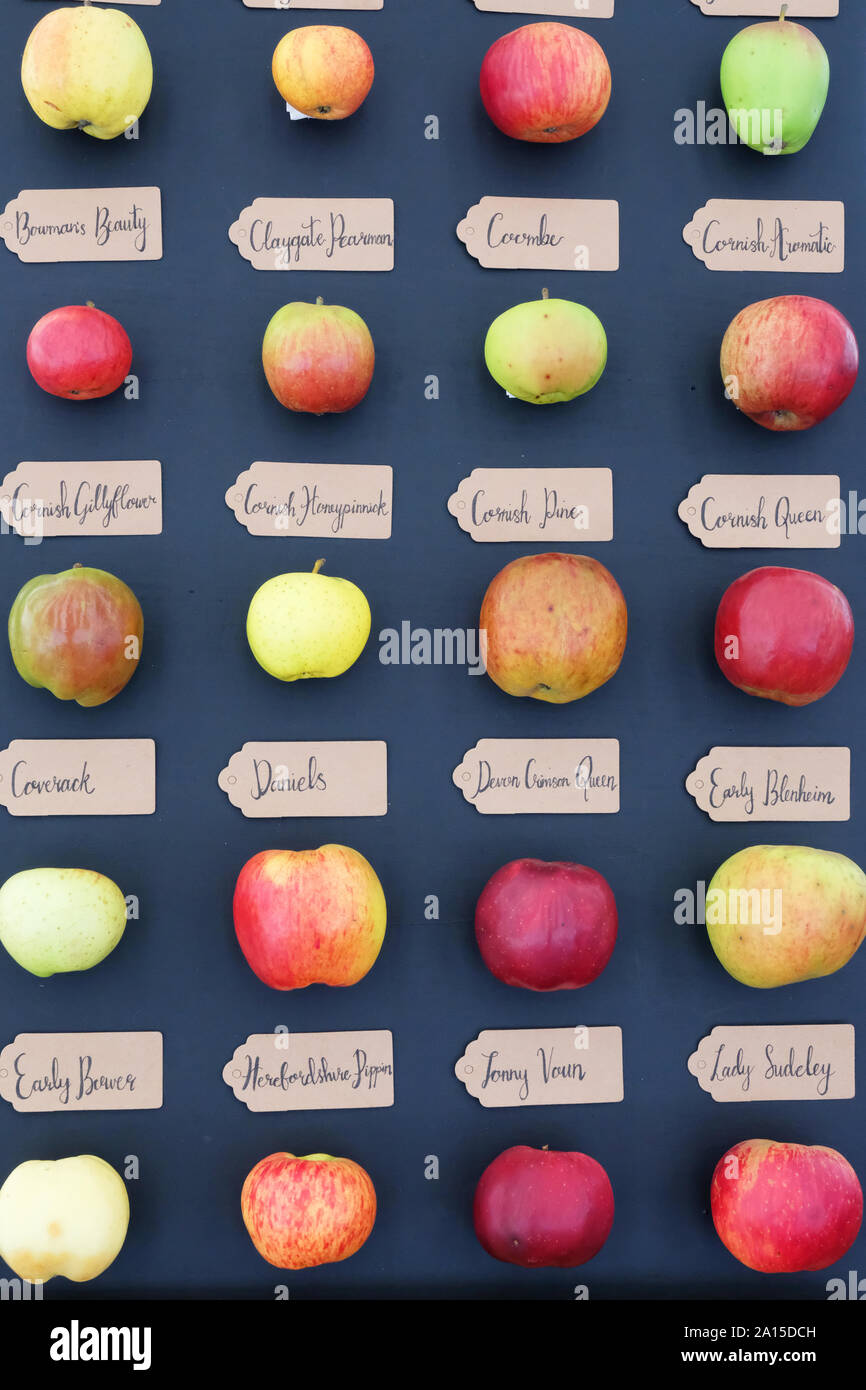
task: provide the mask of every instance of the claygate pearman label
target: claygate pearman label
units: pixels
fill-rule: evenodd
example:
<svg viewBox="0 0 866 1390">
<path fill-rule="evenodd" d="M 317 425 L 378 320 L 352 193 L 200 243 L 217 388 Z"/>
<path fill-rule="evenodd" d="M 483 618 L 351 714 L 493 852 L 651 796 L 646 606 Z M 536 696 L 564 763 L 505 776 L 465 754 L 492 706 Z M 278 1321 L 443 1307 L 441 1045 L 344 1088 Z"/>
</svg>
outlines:
<svg viewBox="0 0 866 1390">
<path fill-rule="evenodd" d="M 242 211 L 229 230 L 229 238 L 255 270 L 317 270 L 390 271 L 394 264 L 394 205 L 391 199 L 281 198 L 258 198 Z"/>
<path fill-rule="evenodd" d="M 810 1024 L 789 1026 L 772 1024 L 753 1026 L 717 1026 L 703 1039 L 688 1061 L 688 1070 L 716 1102 L 771 1101 L 849 1099 L 855 1096 L 855 1031 L 853 1026 Z"/>
<path fill-rule="evenodd" d="M 482 739 L 466 753 L 451 778 L 466 799 L 482 814 L 536 814 L 617 813 L 620 807 L 619 743 L 614 739 Z"/>
<path fill-rule="evenodd" d="M 711 820 L 718 822 L 788 822 L 847 821 L 850 817 L 851 753 L 847 747 L 713 747 L 686 780 L 686 789 Z"/>
</svg>

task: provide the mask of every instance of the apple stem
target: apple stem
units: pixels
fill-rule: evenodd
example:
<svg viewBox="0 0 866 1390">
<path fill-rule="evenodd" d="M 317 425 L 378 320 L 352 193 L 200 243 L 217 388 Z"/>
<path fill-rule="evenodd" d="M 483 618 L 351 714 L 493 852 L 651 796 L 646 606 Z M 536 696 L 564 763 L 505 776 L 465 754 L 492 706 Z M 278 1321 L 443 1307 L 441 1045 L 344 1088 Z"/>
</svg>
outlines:
<svg viewBox="0 0 866 1390">
<path fill-rule="evenodd" d="M 325 563 L 325 559 L 323 558 L 316 561 L 312 571 L 313 574 L 318 574 L 321 569 Z"/>
<path fill-rule="evenodd" d="M 549 290 L 546 288 L 542 288 L 542 299 L 546 301 L 549 297 Z"/>
<path fill-rule="evenodd" d="M 86 300 L 86 307 L 91 309 L 95 308 L 95 303 L 91 300 Z"/>
<path fill-rule="evenodd" d="M 316 300 L 316 304 L 319 305 L 323 305 L 324 301 L 322 296 L 317 296 Z"/>
<path fill-rule="evenodd" d="M 784 22 L 786 18 L 788 9 L 788 3 L 783 3 L 781 7 L 780 16 L 779 15 L 780 22 Z"/>
</svg>

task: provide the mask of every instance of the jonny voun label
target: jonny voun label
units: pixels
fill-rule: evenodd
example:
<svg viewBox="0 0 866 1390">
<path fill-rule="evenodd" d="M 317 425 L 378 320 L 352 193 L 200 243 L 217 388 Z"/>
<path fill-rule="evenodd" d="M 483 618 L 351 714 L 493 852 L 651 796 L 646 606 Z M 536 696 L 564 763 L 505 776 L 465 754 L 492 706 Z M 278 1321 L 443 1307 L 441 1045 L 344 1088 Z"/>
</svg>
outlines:
<svg viewBox="0 0 866 1390">
<path fill-rule="evenodd" d="M 812 1024 L 788 1026 L 773 1024 L 756 1026 L 717 1026 L 703 1039 L 688 1061 L 688 1070 L 716 1102 L 816 1100 L 845 1100 L 855 1097 L 855 1030 L 853 1026 Z"/>
<path fill-rule="evenodd" d="M 85 815 L 146 815 L 155 812 L 155 742 L 149 739 L 21 740 L 14 740 L 0 752 L 0 803 L 14 816 Z"/>
<path fill-rule="evenodd" d="M 745 16 L 778 18 L 781 8 L 781 0 L 691 0 L 704 14 L 723 16 Z M 790 0 L 787 7 L 788 17 L 792 19 L 834 17 L 839 15 L 839 0 Z"/>
<path fill-rule="evenodd" d="M 225 501 L 237 519 L 251 534 L 259 536 L 294 537 L 300 536 L 354 539 L 386 539 L 391 536 L 393 471 L 389 466 L 364 466 L 269 462 L 258 461 L 241 474 L 225 494 Z"/>
<path fill-rule="evenodd" d="M 309 1110 L 381 1108 L 394 1105 L 394 1066 L 392 1033 L 382 1030 L 378 1031 L 315 1034 L 287 1033 L 252 1035 L 235 1052 L 222 1071 L 223 1078 L 238 1100 L 254 1112 L 281 1112 Z"/>
<path fill-rule="evenodd" d="M 81 462 L 22 462 L 0 484 L 0 513 L 6 525 L 25 538 L 82 535 L 154 535 L 162 532 L 162 487 L 160 462 L 153 460 L 141 461 Z"/>
<path fill-rule="evenodd" d="M 614 14 L 614 0 L 473 0 L 478 11 L 545 16 L 569 17 L 579 20 L 585 18 L 611 18 Z"/>
<path fill-rule="evenodd" d="M 842 202 L 746 201 L 713 199 L 696 212 L 691 222 L 684 228 L 683 235 L 697 257 L 712 271 L 767 271 L 812 273 L 841 273 L 845 265 L 845 208 Z"/>
<path fill-rule="evenodd" d="M 455 1066 L 455 1074 L 469 1093 L 486 1108 L 621 1102 L 623 1098 L 622 1032 L 619 1027 L 578 1027 L 552 1029 L 484 1030 L 470 1043 Z"/>
<path fill-rule="evenodd" d="M 838 549 L 841 540 L 839 519 L 840 478 L 832 475 L 704 475 L 679 505 L 678 514 L 689 530 L 705 547 L 724 549 Z"/>
<path fill-rule="evenodd" d="M 380 741 L 336 742 L 249 742 L 231 756 L 227 767 L 219 773 L 218 783 L 230 800 L 247 818 L 344 816 L 349 817 L 386 816 L 388 807 L 387 772 L 387 745 Z"/>
<path fill-rule="evenodd" d="M 453 781 L 466 800 L 482 814 L 613 814 L 620 810 L 619 742 L 614 739 L 482 739 L 466 753 L 453 774 Z"/>
<path fill-rule="evenodd" d="M 161 194 L 158 187 L 61 189 L 25 189 L 7 205 L 0 217 L 0 234 L 8 249 L 25 262 L 73 262 L 150 261 L 162 258 Z"/>
<path fill-rule="evenodd" d="M 716 822 L 789 822 L 846 821 L 850 819 L 851 753 L 846 747 L 713 747 L 686 780 L 686 789 L 701 809 Z"/>
<path fill-rule="evenodd" d="M 612 472 L 609 468 L 531 469 L 526 470 L 478 468 L 460 482 L 456 492 L 448 499 L 448 510 L 463 530 L 480 542 L 535 541 L 565 542 L 588 541 L 609 542 L 613 537 L 613 503 Z"/>
<path fill-rule="evenodd" d="M 107 1032 L 70 1034 L 20 1034 L 0 1052 L 0 1094 L 17 1112 L 137 1110 L 160 1109 L 163 1103 L 163 1038 L 159 1032 Z"/>
<path fill-rule="evenodd" d="M 263 198 L 244 208 L 229 230 L 229 238 L 255 270 L 390 271 L 394 265 L 394 205 L 391 199 Z"/>
<path fill-rule="evenodd" d="M 498 269 L 523 268 L 543 270 L 614 271 L 619 268 L 619 205 L 616 201 L 602 200 L 485 197 L 471 207 L 457 228 L 457 236 L 465 244 L 467 251 L 485 267 Z"/>
</svg>

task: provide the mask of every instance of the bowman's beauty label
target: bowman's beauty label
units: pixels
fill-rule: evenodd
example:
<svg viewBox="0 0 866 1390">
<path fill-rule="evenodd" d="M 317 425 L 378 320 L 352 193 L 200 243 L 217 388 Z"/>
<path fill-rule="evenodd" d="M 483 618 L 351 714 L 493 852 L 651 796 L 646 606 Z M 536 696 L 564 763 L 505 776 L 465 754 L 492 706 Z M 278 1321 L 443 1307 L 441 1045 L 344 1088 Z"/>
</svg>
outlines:
<svg viewBox="0 0 866 1390">
<path fill-rule="evenodd" d="M 686 789 L 701 809 L 715 822 L 789 822 L 846 821 L 850 819 L 850 788 L 851 754 L 846 747 L 713 747 L 686 779 Z"/>
<path fill-rule="evenodd" d="M 391 199 L 276 198 L 258 198 L 243 210 L 229 230 L 229 238 L 256 270 L 282 270 L 391 271 L 394 265 L 394 205 Z"/>
<path fill-rule="evenodd" d="M 688 1062 L 688 1070 L 716 1102 L 816 1100 L 820 1099 L 843 1100 L 855 1097 L 855 1030 L 853 1026 L 809 1024 L 789 1026 L 772 1024 L 755 1026 L 717 1026 L 702 1040 Z"/>
<path fill-rule="evenodd" d="M 487 1108 L 620 1102 L 623 1098 L 622 1032 L 619 1027 L 577 1027 L 568 1028 L 484 1030 L 469 1045 L 455 1067 L 455 1074 L 471 1095 Z"/>
<path fill-rule="evenodd" d="M 710 199 L 683 230 L 683 237 L 698 258 L 712 271 L 767 271 L 821 273 L 841 273 L 845 264 L 845 210 L 843 202 L 754 201 Z"/>
<path fill-rule="evenodd" d="M 142 815 L 154 813 L 156 806 L 155 779 L 155 742 L 150 739 L 106 739 L 72 740 L 14 740 L 0 752 L 0 803 L 14 816 L 83 815 Z"/>
<path fill-rule="evenodd" d="M 331 537 L 351 539 L 387 539 L 391 536 L 393 471 L 389 466 L 363 466 L 270 462 L 258 461 L 241 474 L 225 494 L 225 500 L 237 519 L 251 534 L 259 536 L 288 536 Z"/>
<path fill-rule="evenodd" d="M 457 227 L 457 235 L 471 255 L 484 267 L 500 269 L 525 268 L 541 270 L 614 271 L 619 268 L 619 206 L 616 201 L 604 200 L 483 197 L 480 203 L 472 206 Z"/>
<path fill-rule="evenodd" d="M 230 800 L 247 818 L 290 817 L 369 817 L 386 815 L 388 807 L 387 778 L 387 747 L 384 741 L 332 742 L 249 742 L 231 756 L 228 766 L 219 773 L 218 783 Z"/>
<path fill-rule="evenodd" d="M 564 542 L 589 541 L 610 541 L 613 537 L 613 503 L 612 470 L 607 468 L 539 469 L 477 468 L 463 480 L 448 500 L 447 507 L 462 529 L 479 542 L 536 541 Z"/>
<path fill-rule="evenodd" d="M 251 1035 L 222 1070 L 223 1079 L 238 1099 L 254 1112 L 280 1112 L 310 1110 L 375 1108 L 390 1107 L 394 1102 L 393 1041 L 391 1031 L 380 1031 L 307 1034 L 285 1032 L 267 1035 Z"/>
<path fill-rule="evenodd" d="M 0 1096 L 20 1112 L 141 1110 L 162 1108 L 163 1100 L 163 1038 L 159 1032 L 102 1032 L 70 1034 L 31 1033 L 19 1035 L 0 1052 Z"/>
<path fill-rule="evenodd" d="M 810 549 L 838 548 L 841 542 L 839 516 L 840 478 L 832 475 L 704 475 L 679 505 L 678 514 L 693 535 L 707 548 Z"/>
<path fill-rule="evenodd" d="M 161 464 L 155 460 L 98 462 L 22 462 L 4 478 L 0 490 L 0 515 L 7 526 L 25 538 L 80 535 L 154 535 L 162 532 L 162 495 Z"/>
<path fill-rule="evenodd" d="M 483 739 L 465 754 L 452 779 L 465 798 L 482 814 L 574 814 L 581 813 L 604 814 L 617 813 L 620 808 L 619 742 L 615 739 Z"/>
<path fill-rule="evenodd" d="M 6 206 L 0 217 L 0 234 L 8 249 L 25 262 L 158 261 L 162 256 L 162 219 L 160 190 L 156 187 L 60 189 L 25 189 Z"/>
<path fill-rule="evenodd" d="M 587 18 L 611 18 L 614 14 L 614 0 L 473 0 L 478 11 L 546 16 L 570 16 L 576 19 Z"/>
<path fill-rule="evenodd" d="M 778 18 L 782 0 L 691 0 L 706 15 L 765 17 Z M 789 0 L 787 7 L 787 17 L 793 19 L 808 18 L 836 17 L 839 13 L 839 0 Z"/>
</svg>

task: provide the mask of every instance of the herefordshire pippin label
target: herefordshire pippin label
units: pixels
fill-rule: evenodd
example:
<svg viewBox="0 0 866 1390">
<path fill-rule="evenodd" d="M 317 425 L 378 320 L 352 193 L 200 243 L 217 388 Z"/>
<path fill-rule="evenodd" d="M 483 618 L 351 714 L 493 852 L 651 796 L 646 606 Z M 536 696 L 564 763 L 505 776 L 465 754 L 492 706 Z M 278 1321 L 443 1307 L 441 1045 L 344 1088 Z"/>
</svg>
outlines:
<svg viewBox="0 0 866 1390">
<path fill-rule="evenodd" d="M 612 18 L 614 14 L 614 0 L 473 0 L 478 11 L 555 17 L 590 18 Z"/>
<path fill-rule="evenodd" d="M 486 1108 L 503 1108 L 596 1103 L 616 1103 L 623 1100 L 622 1030 L 618 1027 L 578 1027 L 482 1031 L 469 1045 L 455 1066 L 455 1074 L 469 1093 Z"/>
<path fill-rule="evenodd" d="M 837 549 L 841 542 L 839 519 L 840 478 L 833 475 L 704 475 L 679 505 L 678 514 L 693 536 L 708 548 L 731 549 Z"/>
<path fill-rule="evenodd" d="M 229 230 L 229 238 L 256 270 L 370 271 L 380 272 L 393 270 L 395 253 L 394 202 L 386 198 L 351 199 L 260 197 L 244 209 Z"/>
<path fill-rule="evenodd" d="M 394 1105 L 394 1074 L 393 1041 L 390 1030 L 310 1034 L 282 1032 L 268 1035 L 252 1035 L 236 1050 L 221 1075 L 237 1099 L 253 1112 L 281 1112 L 314 1110 L 382 1108 Z"/>
<path fill-rule="evenodd" d="M 619 268 L 619 204 L 615 201 L 603 200 L 503 197 L 487 197 L 470 208 L 457 227 L 457 235 L 471 255 L 484 267 L 499 269 L 521 268 L 542 270 L 615 271 Z"/>
<path fill-rule="evenodd" d="M 606 542 L 613 539 L 613 495 L 612 472 L 609 468 L 540 469 L 475 468 L 448 499 L 447 507 L 462 529 L 479 542 L 537 541 L 574 543 L 578 541 Z"/>
<path fill-rule="evenodd" d="M 259 536 L 294 537 L 300 536 L 354 539 L 387 539 L 391 536 L 393 507 L 393 469 L 385 465 L 363 466 L 270 462 L 257 461 L 239 476 L 225 494 L 225 501 L 239 522 L 251 534 Z"/>
<path fill-rule="evenodd" d="M 160 461 L 152 460 L 98 462 L 22 462 L 4 478 L 0 490 L 0 515 L 7 527 L 29 540 L 58 536 L 154 535 L 162 532 L 162 486 Z"/>
<path fill-rule="evenodd" d="M 709 818 L 718 822 L 834 822 L 850 820 L 851 753 L 844 747 L 713 747 L 686 780 L 686 789 Z"/>
<path fill-rule="evenodd" d="M 480 814 L 613 814 L 620 810 L 620 776 L 619 741 L 614 739 L 481 739 L 465 756 L 451 778 L 465 798 Z"/>
<path fill-rule="evenodd" d="M 788 1026 L 772 1024 L 756 1026 L 717 1026 L 702 1040 L 688 1061 L 688 1070 L 716 1102 L 826 1100 L 845 1100 L 855 1097 L 855 1031 L 854 1026 L 809 1024 Z"/>
<path fill-rule="evenodd" d="M 695 215 L 682 234 L 697 258 L 713 271 L 772 271 L 794 273 L 842 273 L 845 265 L 845 210 L 843 202 L 762 201 L 711 199 Z"/>
<path fill-rule="evenodd" d="M 0 752 L 0 803 L 14 816 L 149 815 L 156 810 L 155 769 L 155 742 L 150 739 L 106 739 L 75 740 L 14 740 Z"/>
<path fill-rule="evenodd" d="M 160 189 L 156 187 L 59 189 L 25 189 L 6 206 L 0 217 L 0 235 L 8 248 L 22 261 L 31 263 L 76 262 L 150 261 L 162 258 L 162 218 Z"/>
<path fill-rule="evenodd" d="M 163 1038 L 159 1032 L 106 1032 L 66 1034 L 34 1033 L 20 1034 L 0 1052 L 0 1096 L 20 1112 L 145 1110 L 162 1108 L 163 1100 Z"/>
<path fill-rule="evenodd" d="M 388 808 L 387 768 L 387 745 L 381 741 L 334 742 L 249 742 L 231 756 L 228 766 L 219 773 L 218 783 L 230 800 L 247 818 L 298 817 L 373 817 L 386 815 Z"/>
<path fill-rule="evenodd" d="M 730 16 L 735 17 L 741 16 L 778 18 L 781 8 L 781 0 L 691 0 L 706 15 Z M 789 0 L 787 7 L 787 16 L 791 19 L 836 17 L 839 13 L 839 0 Z"/>
</svg>

